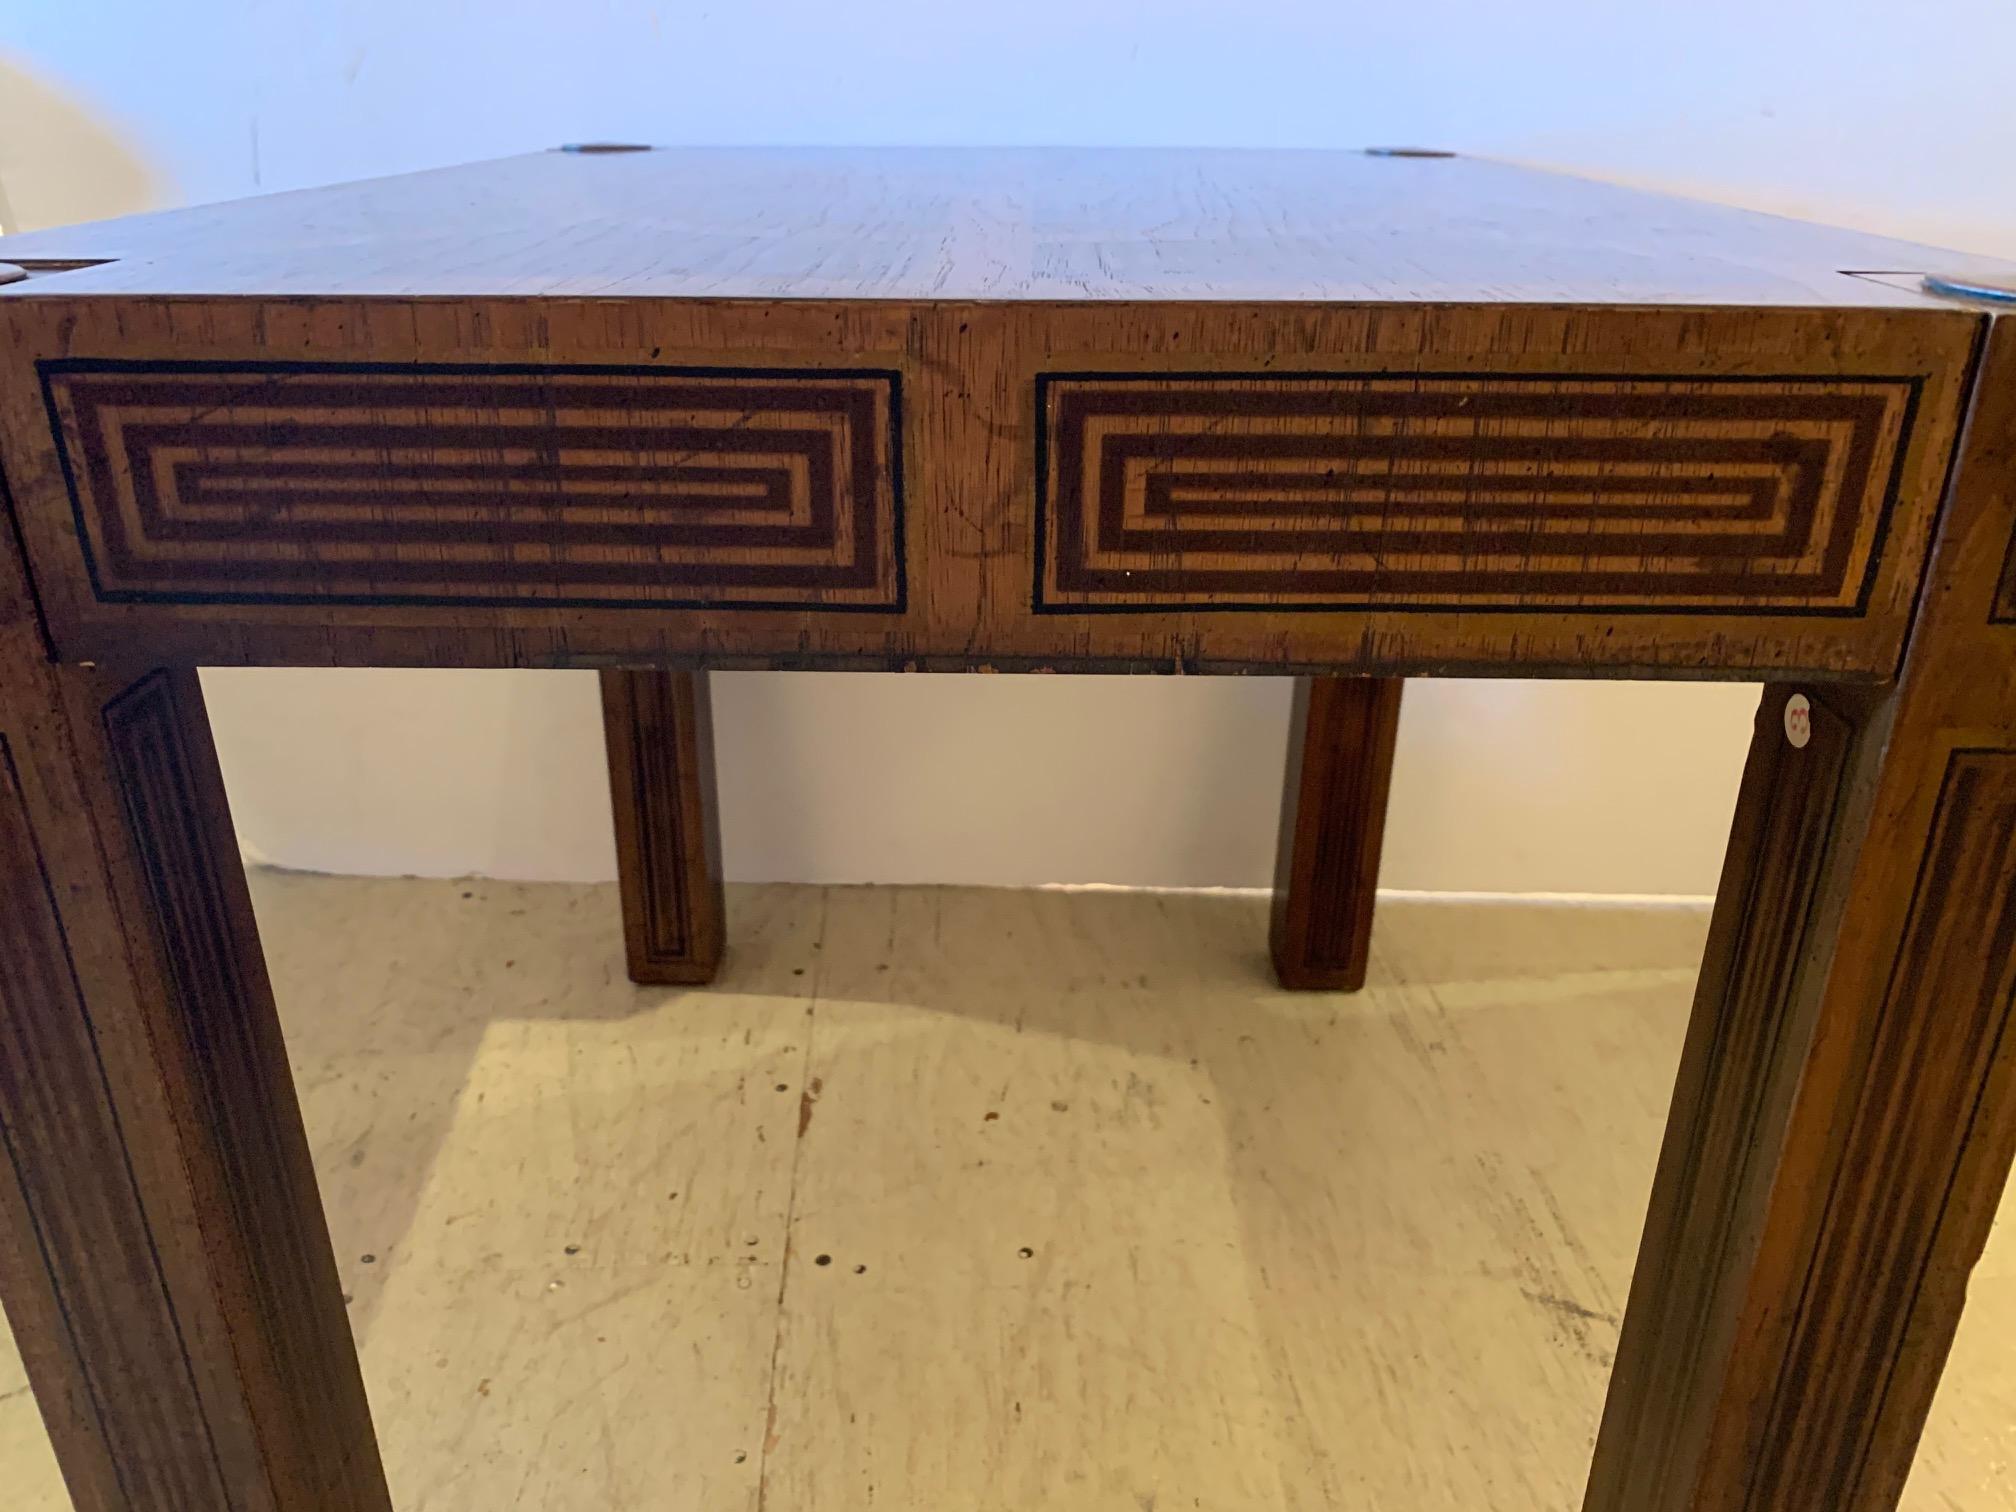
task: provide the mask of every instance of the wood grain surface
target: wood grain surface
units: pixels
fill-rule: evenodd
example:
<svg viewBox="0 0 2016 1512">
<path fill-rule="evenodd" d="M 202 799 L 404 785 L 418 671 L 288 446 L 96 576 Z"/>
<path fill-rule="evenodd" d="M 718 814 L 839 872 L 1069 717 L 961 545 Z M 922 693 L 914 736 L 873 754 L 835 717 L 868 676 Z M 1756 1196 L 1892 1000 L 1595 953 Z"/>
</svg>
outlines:
<svg viewBox="0 0 2016 1512">
<path fill-rule="evenodd" d="M 1469 157 L 1410 159 L 1337 151 L 849 148 L 687 148 L 611 155 L 552 152 L 5 238 L 0 258 L 27 266 L 103 262 L 63 276 L 78 293 L 406 297 L 957 300 L 1607 303 L 1629 305 L 1916 306 L 1923 296 L 1850 274 L 1992 266 L 1956 253 Z"/>
</svg>

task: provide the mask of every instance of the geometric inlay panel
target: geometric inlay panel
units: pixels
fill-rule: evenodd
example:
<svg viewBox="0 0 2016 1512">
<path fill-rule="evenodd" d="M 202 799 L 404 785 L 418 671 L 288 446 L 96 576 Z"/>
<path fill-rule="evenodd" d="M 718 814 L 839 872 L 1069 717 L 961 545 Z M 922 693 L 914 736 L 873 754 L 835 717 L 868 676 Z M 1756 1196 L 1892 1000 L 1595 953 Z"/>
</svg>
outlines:
<svg viewBox="0 0 2016 1512">
<path fill-rule="evenodd" d="M 1056 374 L 1039 379 L 1037 612 L 1081 613 L 1250 608 L 1284 611 L 1344 608 L 1860 613 L 1875 574 L 1916 403 L 1913 378 L 1701 380 L 1584 377 Z"/>
<path fill-rule="evenodd" d="M 903 605 L 898 376 L 878 371 L 125 362 L 89 360 L 42 363 L 44 390 L 94 588 L 105 602 L 757 607 L 896 612 Z"/>
</svg>

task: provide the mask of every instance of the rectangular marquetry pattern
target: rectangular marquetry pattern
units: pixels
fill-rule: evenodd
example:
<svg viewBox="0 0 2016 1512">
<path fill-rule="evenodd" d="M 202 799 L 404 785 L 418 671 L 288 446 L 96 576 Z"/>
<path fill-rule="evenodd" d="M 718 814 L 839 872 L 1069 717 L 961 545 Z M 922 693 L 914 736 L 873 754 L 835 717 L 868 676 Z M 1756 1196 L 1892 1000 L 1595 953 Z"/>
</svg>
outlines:
<svg viewBox="0 0 2016 1512">
<path fill-rule="evenodd" d="M 1673 612 L 1861 613 L 1873 581 L 1918 392 L 1911 378 L 1686 380 L 1596 377 L 1298 375 L 1270 377 L 1069 374 L 1040 379 L 1038 611 L 1074 613 L 1235 608 L 1645 608 Z"/>
<path fill-rule="evenodd" d="M 41 365 L 45 394 L 96 596 L 106 602 L 780 607 L 897 612 L 903 606 L 897 376 L 885 372 L 52 361 Z"/>
</svg>

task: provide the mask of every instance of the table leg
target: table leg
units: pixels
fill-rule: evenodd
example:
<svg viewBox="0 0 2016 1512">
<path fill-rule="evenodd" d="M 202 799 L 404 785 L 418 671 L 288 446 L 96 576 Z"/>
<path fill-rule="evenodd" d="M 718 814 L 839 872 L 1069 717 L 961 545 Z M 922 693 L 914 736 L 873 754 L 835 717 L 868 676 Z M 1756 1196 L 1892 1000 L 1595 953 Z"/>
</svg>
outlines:
<svg viewBox="0 0 2016 1512">
<path fill-rule="evenodd" d="M 22 653 L 18 618 L 0 639 L 0 1080 L 0 1290 L 78 1512 L 386 1512 L 389 1503 L 317 1188 L 194 672 L 147 672 L 132 678 L 51 666 Z"/>
<path fill-rule="evenodd" d="M 700 984 L 713 980 L 724 946 L 724 912 L 709 693 L 706 673 L 604 670 L 601 685 L 629 976 L 639 984 Z"/>
<path fill-rule="evenodd" d="M 1355 991 L 1364 985 L 1403 678 L 1297 678 L 1290 729 L 1269 945 L 1278 980 L 1286 988 Z"/>
<path fill-rule="evenodd" d="M 2016 990 L 2016 617 L 2009 602 L 2016 492 L 2016 322 L 1998 322 L 1899 686 L 1881 691 L 1772 687 L 1760 710 L 1585 1504 L 1587 1512 L 1887 1512 L 1899 1496 L 2016 1147 L 2016 1034 L 2008 1033 Z"/>
</svg>

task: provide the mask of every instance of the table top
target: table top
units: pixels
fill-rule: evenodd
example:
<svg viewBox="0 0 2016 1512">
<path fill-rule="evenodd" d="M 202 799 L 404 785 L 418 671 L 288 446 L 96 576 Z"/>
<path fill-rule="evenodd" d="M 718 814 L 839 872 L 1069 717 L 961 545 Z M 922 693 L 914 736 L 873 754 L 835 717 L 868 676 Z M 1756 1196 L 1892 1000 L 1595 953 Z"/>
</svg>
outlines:
<svg viewBox="0 0 2016 1512">
<path fill-rule="evenodd" d="M 1886 678 L 1901 658 L 1985 325 L 1984 306 L 1920 291 L 1921 274 L 1985 264 L 1906 244 L 1465 157 L 1196 150 L 646 149 L 562 151 L 9 238 L 0 253 L 29 274 L 0 290 L 0 455 L 44 633 L 60 658 L 195 662 L 892 667 Z"/>
<path fill-rule="evenodd" d="M 557 151 L 1 238 L 0 261 L 110 261 L 54 279 L 32 279 L 0 298 L 61 294 L 449 297 L 484 296 L 1042 301 L 1497 302 L 1738 306 L 1915 307 L 1926 295 L 1859 275 L 1993 266 L 1960 254 L 1476 158 L 1311 150 L 694 148 L 607 152 Z"/>
</svg>

